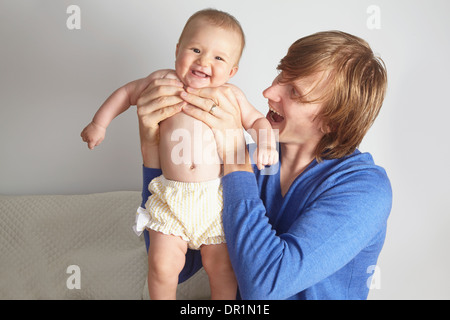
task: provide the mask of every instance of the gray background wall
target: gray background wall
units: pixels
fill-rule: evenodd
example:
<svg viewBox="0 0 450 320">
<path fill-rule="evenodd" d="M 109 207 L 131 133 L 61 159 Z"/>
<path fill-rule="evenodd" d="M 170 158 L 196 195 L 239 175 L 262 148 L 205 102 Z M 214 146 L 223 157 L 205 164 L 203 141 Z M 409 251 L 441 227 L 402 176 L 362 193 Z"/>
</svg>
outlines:
<svg viewBox="0 0 450 320">
<path fill-rule="evenodd" d="M 111 92 L 125 83 L 144 76 L 157 69 L 174 67 L 176 41 L 187 18 L 197 10 L 212 7 L 230 12 L 240 20 L 246 33 L 248 43 L 237 75 L 232 82 L 242 88 L 251 102 L 263 112 L 267 112 L 267 104 L 261 93 L 277 74 L 275 68 L 291 43 L 303 36 L 319 31 L 337 29 L 365 38 L 388 65 L 389 89 L 381 114 L 359 149 L 372 152 L 377 163 L 386 168 L 394 189 L 394 203 L 385 246 L 380 257 L 373 289 L 370 294 L 370 299 L 450 299 L 450 275 L 449 225 L 450 197 L 448 183 L 450 179 L 448 129 L 450 52 L 449 21 L 450 4 L 449 0 L 340 0 L 305 1 L 301 0 L 188 0 L 147 1 L 141 0 L 70 0 L 0 0 L 0 194 L 80 194 L 121 190 L 141 190 L 141 163 L 135 106 L 112 122 L 101 146 L 90 152 L 78 136 L 100 105 Z M 77 5 L 81 10 L 80 29 L 69 30 L 66 23 L 72 14 L 65 12 L 70 5 Z"/>
</svg>

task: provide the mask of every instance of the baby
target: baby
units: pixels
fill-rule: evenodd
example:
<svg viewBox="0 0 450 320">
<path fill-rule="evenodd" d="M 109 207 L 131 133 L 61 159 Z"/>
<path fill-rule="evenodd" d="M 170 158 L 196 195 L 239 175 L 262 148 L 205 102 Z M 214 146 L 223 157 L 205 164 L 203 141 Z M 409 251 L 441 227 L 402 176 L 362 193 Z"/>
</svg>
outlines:
<svg viewBox="0 0 450 320">
<path fill-rule="evenodd" d="M 138 208 L 135 230 L 139 235 L 146 227 L 150 235 L 148 284 L 151 299 L 175 299 L 179 273 L 183 269 L 187 248 L 201 251 L 202 263 L 209 277 L 212 299 L 236 299 L 237 285 L 228 255 L 222 224 L 222 207 L 221 165 L 212 130 L 202 122 L 181 112 L 160 123 L 160 131 L 159 156 L 163 175 L 150 182 L 149 189 L 151 194 L 144 208 Z M 245 37 L 239 22 L 232 16 L 227 13 L 212 9 L 206 9 L 196 13 L 187 21 L 176 48 L 175 70 L 159 70 L 142 79 L 131 82 L 115 91 L 104 103 L 95 115 L 91 123 L 80 134 L 91 150 L 104 139 L 106 128 L 113 119 L 136 102 L 140 95 L 153 80 L 165 77 L 179 79 L 187 87 L 195 88 L 231 86 L 240 106 L 243 127 L 248 130 L 257 143 L 258 168 L 273 164 L 279 159 L 271 126 L 265 117 L 250 104 L 239 89 L 226 83 L 238 72 L 238 65 L 245 43 Z"/>
</svg>

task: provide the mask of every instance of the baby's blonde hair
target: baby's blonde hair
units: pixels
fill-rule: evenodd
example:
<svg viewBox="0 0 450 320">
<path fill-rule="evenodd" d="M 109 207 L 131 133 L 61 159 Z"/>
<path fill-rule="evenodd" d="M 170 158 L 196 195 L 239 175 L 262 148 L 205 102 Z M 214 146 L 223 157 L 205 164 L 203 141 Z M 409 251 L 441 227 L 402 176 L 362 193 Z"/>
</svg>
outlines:
<svg viewBox="0 0 450 320">
<path fill-rule="evenodd" d="M 195 13 L 188 19 L 180 36 L 178 43 L 181 43 L 182 39 L 186 32 L 187 28 L 191 22 L 197 19 L 203 19 L 207 22 L 214 26 L 222 28 L 226 30 L 230 30 L 235 32 L 239 35 L 241 39 L 240 50 L 236 64 L 238 65 L 240 59 L 242 55 L 245 45 L 245 35 L 241 26 L 239 22 L 235 17 L 228 13 L 215 9 L 210 8 L 208 9 L 201 10 Z"/>
</svg>

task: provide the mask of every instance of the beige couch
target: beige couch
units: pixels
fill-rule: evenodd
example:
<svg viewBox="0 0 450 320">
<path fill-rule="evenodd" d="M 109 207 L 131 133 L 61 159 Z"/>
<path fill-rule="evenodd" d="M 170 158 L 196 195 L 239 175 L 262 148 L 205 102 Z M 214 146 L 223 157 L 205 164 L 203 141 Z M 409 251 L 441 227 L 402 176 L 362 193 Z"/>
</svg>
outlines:
<svg viewBox="0 0 450 320">
<path fill-rule="evenodd" d="M 147 276 L 147 256 L 143 236 L 137 237 L 132 228 L 134 222 L 136 209 L 141 201 L 140 191 L 122 191 L 83 195 L 64 195 L 0 196 L 0 299 L 148 299 Z M 209 299 L 209 288 L 206 275 L 203 269 L 189 280 L 178 287 L 177 299 Z"/>
</svg>

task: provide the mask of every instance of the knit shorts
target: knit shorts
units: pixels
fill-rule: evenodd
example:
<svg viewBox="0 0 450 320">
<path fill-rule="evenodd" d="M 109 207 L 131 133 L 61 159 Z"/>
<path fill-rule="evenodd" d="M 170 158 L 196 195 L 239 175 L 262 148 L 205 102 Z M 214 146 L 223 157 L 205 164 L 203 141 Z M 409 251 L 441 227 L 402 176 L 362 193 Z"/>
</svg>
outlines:
<svg viewBox="0 0 450 320">
<path fill-rule="evenodd" d="M 203 182 L 182 182 L 170 180 L 161 175 L 150 182 L 149 186 L 149 190 L 152 194 L 148 199 L 145 205 L 145 209 L 139 207 L 137 215 L 135 231 L 139 232 L 146 228 L 169 235 L 179 236 L 188 243 L 189 249 L 199 250 L 202 245 L 225 243 L 222 219 L 223 200 L 221 183 L 220 178 L 214 180 Z"/>
</svg>

